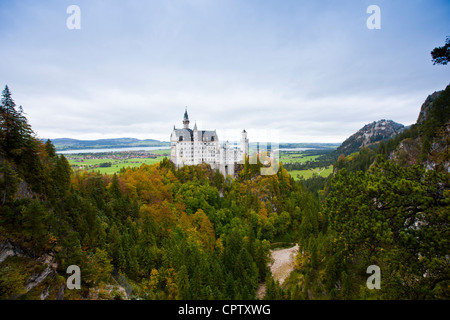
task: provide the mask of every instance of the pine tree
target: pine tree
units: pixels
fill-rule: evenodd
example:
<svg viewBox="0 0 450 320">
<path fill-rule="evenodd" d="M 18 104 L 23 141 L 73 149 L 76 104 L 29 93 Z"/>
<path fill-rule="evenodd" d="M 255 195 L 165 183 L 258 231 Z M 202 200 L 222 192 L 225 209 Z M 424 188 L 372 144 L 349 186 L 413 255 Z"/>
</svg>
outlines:
<svg viewBox="0 0 450 320">
<path fill-rule="evenodd" d="M 56 162 L 53 170 L 51 174 L 52 178 L 52 183 L 55 196 L 59 198 L 62 197 L 68 193 L 70 188 L 70 180 L 72 172 L 71 166 L 65 156 L 61 154 L 60 156 L 56 156 Z"/>
<path fill-rule="evenodd" d="M 119 180 L 116 173 L 114 173 L 111 184 L 108 189 L 110 194 L 112 197 L 112 198 L 117 200 L 122 198 L 122 193 L 120 187 Z"/>
<path fill-rule="evenodd" d="M 18 189 L 19 184 L 21 180 L 17 174 L 16 170 L 13 169 L 11 162 L 5 159 L 1 159 L 0 168 L 0 193 L 2 206 L 9 202 L 13 200 L 14 195 Z"/>
<path fill-rule="evenodd" d="M 53 144 L 51 140 L 49 139 L 48 139 L 45 144 L 45 149 L 47 153 L 47 156 L 52 159 L 56 158 L 57 154 L 56 153 L 56 149 Z"/>
<path fill-rule="evenodd" d="M 17 111 L 16 106 L 8 86 L 5 86 L 5 88 L 2 92 L 2 97 L 0 107 L 0 145 L 6 157 L 13 157 L 11 158 L 16 159 L 24 152 L 30 141 L 30 138 L 32 138 L 33 132 L 25 117 L 21 105 Z"/>
</svg>

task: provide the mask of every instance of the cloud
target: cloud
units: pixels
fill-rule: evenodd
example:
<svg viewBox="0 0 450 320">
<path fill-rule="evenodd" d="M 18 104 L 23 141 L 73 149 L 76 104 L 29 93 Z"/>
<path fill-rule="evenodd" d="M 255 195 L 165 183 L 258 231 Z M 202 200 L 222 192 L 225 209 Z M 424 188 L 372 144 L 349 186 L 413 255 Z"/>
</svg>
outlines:
<svg viewBox="0 0 450 320">
<path fill-rule="evenodd" d="M 450 26 L 450 6 L 437 1 L 411 3 L 406 10 L 402 4 L 380 1 L 382 29 L 369 31 L 364 24 L 367 17 L 365 2 L 339 1 L 300 2 L 296 1 L 180 1 L 161 2 L 79 1 L 81 12 L 81 30 L 68 30 L 65 26 L 66 4 L 58 1 L 1 3 L 0 34 L 7 49 L 0 52 L 0 84 L 8 84 L 17 103 L 23 106 L 34 129 L 43 137 L 68 137 L 90 139 L 127 136 L 168 140 L 173 125 L 180 126 L 186 105 L 192 122 L 196 120 L 208 129 L 225 129 L 270 128 L 279 130 L 282 141 L 340 142 L 367 123 L 384 118 L 407 124 L 413 123 L 426 96 L 448 85 L 448 70 L 433 66 L 429 60 L 429 52 L 434 46 L 442 44 Z"/>
</svg>

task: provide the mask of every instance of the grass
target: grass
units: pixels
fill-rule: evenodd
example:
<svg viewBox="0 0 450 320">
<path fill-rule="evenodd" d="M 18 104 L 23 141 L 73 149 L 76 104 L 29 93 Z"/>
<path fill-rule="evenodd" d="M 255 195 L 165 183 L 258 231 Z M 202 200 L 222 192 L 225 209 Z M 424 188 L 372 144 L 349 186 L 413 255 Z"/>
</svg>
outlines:
<svg viewBox="0 0 450 320">
<path fill-rule="evenodd" d="M 113 158 L 107 157 L 96 159 L 90 159 L 90 157 L 97 157 L 98 155 L 94 154 L 72 155 L 68 156 L 68 160 L 74 171 L 81 170 L 94 171 L 99 172 L 102 174 L 112 174 L 117 173 L 123 168 L 132 167 L 140 167 L 143 163 L 150 165 L 162 161 L 165 157 L 169 156 L 170 150 L 152 150 L 152 154 L 156 154 L 159 155 L 155 158 L 144 158 L 140 157 L 132 158 L 120 158 L 119 152 L 117 159 Z M 100 163 L 111 163 L 111 167 L 99 167 Z"/>
<path fill-rule="evenodd" d="M 80 167 L 83 166 L 88 171 L 97 171 L 103 174 L 111 174 L 118 173 L 121 168 L 131 167 L 130 168 L 136 167 L 140 167 L 143 163 L 150 165 L 162 161 L 164 157 L 160 156 L 161 157 L 144 159 L 140 158 L 132 158 L 125 160 L 100 159 L 85 160 L 84 162 L 69 161 L 70 164 Z M 96 167 L 90 168 L 89 166 L 93 165 L 97 165 L 105 162 L 110 162 L 112 163 L 111 167 Z"/>
<path fill-rule="evenodd" d="M 308 161 L 313 161 L 320 155 L 305 155 L 301 152 L 280 152 L 280 161 L 283 163 L 304 163 Z"/>
<path fill-rule="evenodd" d="M 328 177 L 333 171 L 333 166 L 331 165 L 327 167 L 318 167 L 309 169 L 301 170 L 288 170 L 288 172 L 295 180 L 299 180 L 298 176 L 305 178 L 303 179 L 308 179 L 312 177 L 314 172 L 323 177 Z M 286 152 L 280 152 L 280 161 L 283 163 L 305 163 L 309 161 L 314 161 L 320 155 L 308 155 L 301 151 L 295 152 L 297 151 L 290 151 Z"/>
<path fill-rule="evenodd" d="M 314 173 L 316 173 L 321 176 L 324 177 L 328 177 L 333 171 L 333 167 L 331 164 L 329 167 L 325 168 L 317 168 L 302 170 L 296 170 L 288 171 L 288 172 L 295 180 L 299 180 L 297 176 L 303 176 L 304 179 L 308 179 L 312 177 Z"/>
</svg>

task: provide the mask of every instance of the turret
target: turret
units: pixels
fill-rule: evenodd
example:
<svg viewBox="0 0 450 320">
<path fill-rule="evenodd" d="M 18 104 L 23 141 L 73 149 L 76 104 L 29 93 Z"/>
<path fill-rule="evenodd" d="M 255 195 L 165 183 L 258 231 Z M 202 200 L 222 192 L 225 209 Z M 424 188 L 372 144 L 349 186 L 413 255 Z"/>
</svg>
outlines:
<svg viewBox="0 0 450 320">
<path fill-rule="evenodd" d="M 189 129 L 189 123 L 190 123 L 187 111 L 187 107 L 186 107 L 183 120 L 183 125 L 185 129 Z"/>
<path fill-rule="evenodd" d="M 249 141 L 247 137 L 247 133 L 245 129 L 244 129 L 241 134 L 240 148 L 246 156 L 247 154 L 248 156 Z"/>
<path fill-rule="evenodd" d="M 201 140 L 199 136 L 199 132 L 198 131 L 196 121 L 193 129 L 193 135 L 194 141 L 199 141 Z"/>
</svg>

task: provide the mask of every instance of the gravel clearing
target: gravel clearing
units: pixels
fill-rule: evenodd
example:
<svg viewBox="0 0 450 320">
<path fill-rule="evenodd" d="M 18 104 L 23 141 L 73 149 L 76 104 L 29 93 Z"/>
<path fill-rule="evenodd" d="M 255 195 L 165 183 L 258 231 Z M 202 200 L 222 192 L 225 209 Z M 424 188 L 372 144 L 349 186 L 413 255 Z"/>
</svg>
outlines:
<svg viewBox="0 0 450 320">
<path fill-rule="evenodd" d="M 281 286 L 294 267 L 295 256 L 297 255 L 299 249 L 298 244 L 293 247 L 284 249 L 271 250 L 271 255 L 273 262 L 270 267 L 272 275 L 276 282 L 278 280 Z M 260 300 L 264 297 L 265 291 L 265 284 L 261 284 L 261 285 L 257 292 L 257 296 Z"/>
<path fill-rule="evenodd" d="M 297 244 L 296 246 L 289 248 L 272 251 L 272 257 L 274 261 L 271 267 L 271 272 L 275 280 L 280 282 L 281 285 L 287 277 L 294 268 L 294 260 L 299 248 Z"/>
</svg>

